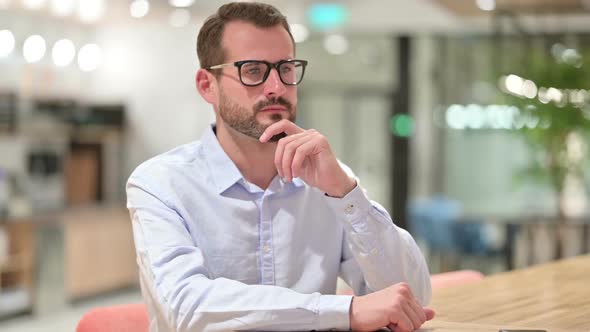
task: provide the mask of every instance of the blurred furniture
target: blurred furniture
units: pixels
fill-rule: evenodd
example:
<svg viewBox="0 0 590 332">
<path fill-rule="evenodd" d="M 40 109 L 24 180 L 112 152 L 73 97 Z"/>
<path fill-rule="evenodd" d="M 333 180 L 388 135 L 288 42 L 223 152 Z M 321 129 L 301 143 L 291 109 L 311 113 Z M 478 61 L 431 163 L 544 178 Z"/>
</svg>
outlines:
<svg viewBox="0 0 590 332">
<path fill-rule="evenodd" d="M 505 218 L 498 220 L 498 224 L 503 224 L 507 235 L 507 255 L 520 257 L 520 262 L 510 262 L 510 266 L 520 265 L 521 267 L 528 266 L 553 260 L 555 257 L 556 247 L 558 243 L 556 240 L 557 233 L 560 232 L 566 241 L 561 242 L 561 247 L 560 251 L 564 257 L 570 257 L 590 252 L 590 216 L 584 216 L 573 218 L 569 218 L 566 223 L 559 224 L 555 217 L 547 216 L 524 216 L 516 218 Z"/>
<path fill-rule="evenodd" d="M 131 223 L 126 209 L 117 207 L 108 208 L 92 207 L 70 209 L 64 213 L 62 220 L 64 228 L 65 270 L 65 289 L 68 299 L 73 300 L 125 287 L 134 286 L 138 284 L 138 271 L 136 262 Z"/>
<path fill-rule="evenodd" d="M 6 232 L 9 245 L 8 248 L 8 258 L 2 263 L 0 263 L 0 317 L 6 315 L 31 311 L 34 294 L 33 286 L 35 249 L 33 227 L 30 221 L 23 220 L 16 222 L 8 222 L 0 225 Z"/>
<path fill-rule="evenodd" d="M 484 257 L 489 257 L 506 254 L 507 250 L 506 245 L 499 249 L 489 240 L 486 231 L 485 218 L 469 217 L 463 215 L 461 204 L 457 201 L 444 196 L 440 195 L 431 198 L 412 201 L 409 205 L 410 229 L 415 238 L 426 244 L 429 256 L 438 256 L 440 263 L 440 271 L 450 271 L 460 267 L 449 261 L 461 255 Z M 508 265 L 511 259 L 506 259 Z"/>
<path fill-rule="evenodd" d="M 590 311 L 590 290 L 588 286 L 588 273 L 590 269 L 590 254 L 563 260 L 490 276 L 479 282 L 442 289 L 434 293 L 431 305 L 436 312 L 436 319 L 427 323 L 422 327 L 426 330 L 439 331 L 497 331 L 501 328 L 525 329 L 540 329 L 554 332 L 561 331 L 590 331 L 590 321 L 587 316 Z"/>
<path fill-rule="evenodd" d="M 8 256 L 0 264 L 0 318 L 22 313 L 47 314 L 60 310 L 69 302 L 128 287 L 138 287 L 138 277 L 134 246 L 130 220 L 126 208 L 118 206 L 87 206 L 69 209 L 64 212 L 16 219 L 0 219 L 0 227 L 6 230 L 9 245 Z"/>
<path fill-rule="evenodd" d="M 96 308 L 91 310 L 83 315 L 76 328 L 76 332 L 147 332 L 149 328 L 149 320 L 146 308 L 144 304 L 139 303 Z"/>
<path fill-rule="evenodd" d="M 13 134 L 17 126 L 17 96 L 15 92 L 0 91 L 0 134 Z"/>
</svg>

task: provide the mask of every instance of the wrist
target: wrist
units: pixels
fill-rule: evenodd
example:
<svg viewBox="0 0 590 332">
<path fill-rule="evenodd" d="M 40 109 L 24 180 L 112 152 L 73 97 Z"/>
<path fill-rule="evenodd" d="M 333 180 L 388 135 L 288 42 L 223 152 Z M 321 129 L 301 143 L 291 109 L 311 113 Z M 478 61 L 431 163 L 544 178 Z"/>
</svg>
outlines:
<svg viewBox="0 0 590 332">
<path fill-rule="evenodd" d="M 361 330 L 359 325 L 360 325 L 358 321 L 358 312 L 359 300 L 360 300 L 358 296 L 353 296 L 351 300 L 349 315 L 349 319 L 350 331 L 354 331 Z"/>
<path fill-rule="evenodd" d="M 328 196 L 336 198 L 343 198 L 355 188 L 357 184 L 355 179 L 346 175 L 345 179 L 344 180 L 339 182 L 337 186 L 336 185 L 334 189 L 327 192 L 326 193 Z"/>
</svg>

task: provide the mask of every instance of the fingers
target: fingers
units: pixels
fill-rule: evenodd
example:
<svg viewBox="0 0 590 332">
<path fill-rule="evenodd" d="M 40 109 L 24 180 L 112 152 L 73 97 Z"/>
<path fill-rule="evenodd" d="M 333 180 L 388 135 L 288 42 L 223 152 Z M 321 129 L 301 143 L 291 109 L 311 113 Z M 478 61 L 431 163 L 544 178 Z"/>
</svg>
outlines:
<svg viewBox="0 0 590 332">
<path fill-rule="evenodd" d="M 420 306 L 417 300 L 413 295 L 409 286 L 407 283 L 398 283 L 387 288 L 364 296 L 355 297 L 351 304 L 350 319 L 352 329 L 366 331 L 379 329 L 386 326 L 395 332 L 410 332 L 418 330 L 426 320 L 434 318 L 434 311 L 428 308 L 424 308 Z"/>
<path fill-rule="evenodd" d="M 291 163 L 292 177 L 294 178 L 300 176 L 302 170 L 303 164 L 308 155 L 313 154 L 317 146 L 315 138 L 310 137 L 307 141 L 303 142 L 296 150 L 293 156 L 292 165 Z"/>
<path fill-rule="evenodd" d="M 404 312 L 406 317 L 410 320 L 412 327 L 411 331 L 412 331 L 419 328 L 424 322 L 420 317 L 418 313 L 416 312 L 414 307 L 409 303 L 406 303 L 403 307 Z M 423 315 L 423 312 L 421 308 L 420 307 L 420 312 L 421 310 Z"/>
<path fill-rule="evenodd" d="M 418 319 L 420 324 L 415 328 L 417 328 L 423 324 L 427 319 L 426 313 L 422 307 L 417 301 L 414 297 L 412 297 L 409 303 L 410 308 L 415 314 Z"/>
<path fill-rule="evenodd" d="M 292 135 L 304 132 L 304 130 L 291 121 L 286 119 L 282 120 L 272 124 L 265 130 L 259 139 L 260 142 L 264 143 L 269 141 L 273 136 L 284 132 L 288 135 Z"/>
<path fill-rule="evenodd" d="M 388 325 L 393 331 L 398 332 L 407 332 L 414 331 L 415 329 L 412 322 L 409 318 L 409 317 L 403 314 L 396 317 L 395 321 Z"/>
<path fill-rule="evenodd" d="M 307 157 L 315 151 L 317 146 L 319 145 L 317 131 L 312 129 L 286 137 L 280 140 L 276 148 L 274 161 L 279 175 L 287 181 L 291 181 L 292 179 L 301 175 L 303 165 Z"/>
<path fill-rule="evenodd" d="M 394 301 L 397 303 L 398 315 L 393 317 L 391 321 L 395 328 L 394 331 L 413 331 L 420 328 L 428 318 L 429 315 L 433 316 L 433 311 L 429 309 L 428 312 L 418 303 L 411 290 L 408 284 L 404 283 L 401 283 L 394 286 L 396 296 Z M 410 325 L 408 327 L 408 320 Z"/>
<path fill-rule="evenodd" d="M 291 181 L 293 178 L 298 176 L 300 171 L 301 166 L 305 158 L 313 149 L 314 145 L 313 146 L 314 137 L 307 132 L 288 137 L 284 139 L 286 141 L 281 141 L 277 147 L 277 151 L 275 151 L 275 164 L 280 175 L 287 181 Z M 297 166 L 294 168 L 294 162 L 296 156 L 297 158 Z"/>
<path fill-rule="evenodd" d="M 429 308 L 424 307 L 423 310 L 426 316 L 426 320 L 432 320 L 435 316 L 435 311 Z"/>
</svg>

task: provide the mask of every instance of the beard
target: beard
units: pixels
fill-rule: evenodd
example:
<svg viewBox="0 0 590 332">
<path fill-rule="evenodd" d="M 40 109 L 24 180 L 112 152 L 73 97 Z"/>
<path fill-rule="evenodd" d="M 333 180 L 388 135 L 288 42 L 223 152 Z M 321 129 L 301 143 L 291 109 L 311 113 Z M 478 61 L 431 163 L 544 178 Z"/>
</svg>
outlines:
<svg viewBox="0 0 590 332">
<path fill-rule="evenodd" d="M 257 115 L 263 108 L 275 105 L 280 105 L 286 108 L 288 115 L 288 120 L 294 122 L 296 117 L 295 114 L 296 108 L 288 101 L 281 97 L 272 98 L 262 102 L 255 104 L 251 110 L 234 102 L 220 90 L 220 96 L 219 113 L 222 120 L 230 127 L 240 133 L 258 140 L 264 132 L 272 124 L 261 124 L 256 118 Z M 273 113 L 270 118 L 273 124 L 283 119 L 283 115 L 279 113 Z M 275 142 L 285 136 L 284 133 L 272 137 L 270 141 Z"/>
</svg>

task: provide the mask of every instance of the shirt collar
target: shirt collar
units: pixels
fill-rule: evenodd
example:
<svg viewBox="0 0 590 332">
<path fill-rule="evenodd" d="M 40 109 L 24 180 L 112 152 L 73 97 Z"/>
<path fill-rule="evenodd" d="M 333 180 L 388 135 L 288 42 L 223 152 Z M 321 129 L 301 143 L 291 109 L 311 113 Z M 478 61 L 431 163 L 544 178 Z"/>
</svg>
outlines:
<svg viewBox="0 0 590 332">
<path fill-rule="evenodd" d="M 228 156 L 219 143 L 214 131 L 215 123 L 206 128 L 201 138 L 202 145 L 204 149 L 205 158 L 212 175 L 212 180 L 219 195 L 241 180 L 245 183 L 247 182 L 233 161 Z M 299 178 L 295 178 L 292 182 L 286 183 L 279 179 L 274 179 L 269 188 L 271 192 L 277 192 L 286 187 L 292 187 L 299 188 L 306 184 Z"/>
<path fill-rule="evenodd" d="M 211 124 L 204 132 L 201 139 L 205 154 L 204 155 L 212 176 L 212 180 L 219 194 L 221 194 L 241 179 L 243 178 L 242 174 L 220 145 L 214 131 L 215 124 Z"/>
</svg>

